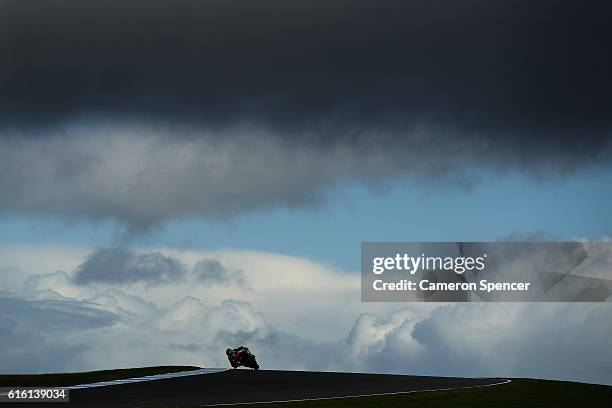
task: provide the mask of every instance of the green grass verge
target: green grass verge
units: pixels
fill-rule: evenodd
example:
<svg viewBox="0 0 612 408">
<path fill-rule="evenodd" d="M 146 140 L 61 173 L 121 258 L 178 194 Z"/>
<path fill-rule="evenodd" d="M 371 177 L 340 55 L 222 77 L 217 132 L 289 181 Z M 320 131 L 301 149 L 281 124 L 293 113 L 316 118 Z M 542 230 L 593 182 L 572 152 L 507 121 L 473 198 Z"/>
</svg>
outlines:
<svg viewBox="0 0 612 408">
<path fill-rule="evenodd" d="M 0 387 L 13 386 L 44 386 L 48 387 L 55 386 L 65 386 L 129 378 L 168 373 L 193 370 L 199 369 L 201 367 L 187 366 L 158 366 L 156 367 L 147 367 L 85 372 L 75 373 L 65 373 L 29 375 L 0 375 Z"/>
<path fill-rule="evenodd" d="M 351 407 L 363 408 L 367 407 L 402 408 L 408 407 L 431 408 L 473 408 L 506 407 L 510 408 L 537 407 L 612 407 L 612 387 L 571 382 L 524 379 L 514 379 L 511 383 L 492 387 L 488 387 L 431 392 L 418 392 L 409 394 L 374 397 L 364 397 L 292 403 L 266 404 L 258 404 L 256 408 L 346 408 Z"/>
</svg>

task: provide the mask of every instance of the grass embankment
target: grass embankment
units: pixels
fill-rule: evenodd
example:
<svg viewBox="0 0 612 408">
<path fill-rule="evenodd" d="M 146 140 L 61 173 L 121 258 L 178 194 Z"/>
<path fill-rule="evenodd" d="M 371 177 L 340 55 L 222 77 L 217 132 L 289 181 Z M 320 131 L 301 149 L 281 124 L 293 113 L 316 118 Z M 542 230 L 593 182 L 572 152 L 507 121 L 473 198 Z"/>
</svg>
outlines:
<svg viewBox="0 0 612 408">
<path fill-rule="evenodd" d="M 514 379 L 511 383 L 499 386 L 431 392 L 418 392 L 409 394 L 375 397 L 364 397 L 304 402 L 272 404 L 258 404 L 257 408 L 358 408 L 373 407 L 396 408 L 414 407 L 425 408 L 478 408 L 501 407 L 515 408 L 532 407 L 612 407 L 612 387 L 571 382 L 525 379 Z"/>
<path fill-rule="evenodd" d="M 71 373 L 40 374 L 24 375 L 0 375 L 0 387 L 15 386 L 30 386 L 34 387 L 41 386 L 49 387 L 56 386 L 65 386 L 90 383 L 137 377 L 160 374 L 194 370 L 198 369 L 201 367 L 187 366 L 159 366 L 153 367 L 132 368 L 111 370 Z"/>
</svg>

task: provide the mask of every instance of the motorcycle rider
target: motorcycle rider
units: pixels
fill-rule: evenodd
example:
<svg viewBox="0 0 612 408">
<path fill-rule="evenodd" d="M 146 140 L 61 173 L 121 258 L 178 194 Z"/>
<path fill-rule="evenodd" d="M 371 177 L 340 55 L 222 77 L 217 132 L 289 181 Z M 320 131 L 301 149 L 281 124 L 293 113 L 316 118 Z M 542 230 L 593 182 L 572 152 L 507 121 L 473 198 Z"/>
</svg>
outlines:
<svg viewBox="0 0 612 408">
<path fill-rule="evenodd" d="M 251 354 L 248 348 L 244 346 L 241 346 L 235 349 L 227 348 L 226 353 L 229 361 L 233 368 L 237 368 L 241 362 L 241 358 L 247 356 L 251 355 Z"/>
</svg>

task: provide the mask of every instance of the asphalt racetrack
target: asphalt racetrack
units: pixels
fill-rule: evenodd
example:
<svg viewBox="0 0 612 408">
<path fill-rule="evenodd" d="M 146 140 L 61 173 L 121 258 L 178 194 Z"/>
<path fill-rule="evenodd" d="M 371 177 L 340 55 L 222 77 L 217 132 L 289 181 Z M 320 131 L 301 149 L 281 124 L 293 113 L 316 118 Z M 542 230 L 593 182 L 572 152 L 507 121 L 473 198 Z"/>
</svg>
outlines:
<svg viewBox="0 0 612 408">
<path fill-rule="evenodd" d="M 177 405 L 207 405 L 264 402 L 340 397 L 427 390 L 432 390 L 491 385 L 506 382 L 499 379 L 484 379 L 368 374 L 285 371 L 252 370 L 240 369 L 150 381 L 70 390 L 70 403 L 46 403 L 45 406 L 80 407 L 161 407 Z M 30 404 L 20 403 L 20 408 Z M 40 403 L 31 405 L 41 408 Z"/>
</svg>

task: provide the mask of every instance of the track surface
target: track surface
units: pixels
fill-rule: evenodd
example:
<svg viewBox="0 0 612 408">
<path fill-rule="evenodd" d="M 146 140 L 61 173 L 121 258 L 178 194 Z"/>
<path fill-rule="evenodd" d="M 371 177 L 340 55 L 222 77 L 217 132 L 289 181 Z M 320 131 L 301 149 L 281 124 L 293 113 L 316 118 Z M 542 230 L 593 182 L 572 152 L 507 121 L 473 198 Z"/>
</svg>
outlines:
<svg viewBox="0 0 612 408">
<path fill-rule="evenodd" d="M 178 405 L 191 405 L 224 404 L 304 399 L 425 390 L 479 386 L 498 383 L 500 379 L 482 379 L 366 374 L 278 371 L 227 370 L 223 372 L 127 384 L 96 388 L 70 390 L 70 403 L 46 404 L 61 407 L 159 407 Z M 40 408 L 40 404 L 31 405 Z M 26 403 L 18 406 L 25 407 Z"/>
</svg>

